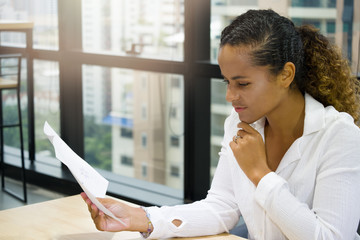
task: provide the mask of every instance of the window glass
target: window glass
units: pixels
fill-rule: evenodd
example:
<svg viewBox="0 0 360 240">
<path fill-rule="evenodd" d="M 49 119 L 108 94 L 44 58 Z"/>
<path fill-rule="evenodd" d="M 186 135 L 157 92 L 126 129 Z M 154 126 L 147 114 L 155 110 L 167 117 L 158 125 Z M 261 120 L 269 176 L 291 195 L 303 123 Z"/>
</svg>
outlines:
<svg viewBox="0 0 360 240">
<path fill-rule="evenodd" d="M 60 117 L 59 94 L 59 66 L 58 62 L 39 60 L 34 60 L 34 104 L 35 126 L 35 136 L 36 158 L 39 161 L 44 161 L 53 163 L 60 166 L 61 165 L 60 161 L 50 161 L 55 158 L 54 149 L 47 137 L 44 135 L 43 130 L 44 122 L 47 121 L 54 129 L 58 133 L 60 133 Z"/>
<path fill-rule="evenodd" d="M 184 142 L 183 129 L 184 121 L 183 117 L 171 117 L 172 108 L 176 107 L 180 116 L 184 116 L 184 100 L 183 77 L 179 75 L 140 71 L 118 68 L 111 68 L 89 65 L 83 65 L 83 102 L 85 154 L 85 160 L 95 167 L 113 172 L 120 175 L 161 184 L 179 190 L 183 190 L 183 167 L 179 168 L 179 178 L 174 178 L 170 166 L 183 166 L 184 159 Z M 180 87 L 174 88 L 171 81 L 175 78 L 179 79 Z M 147 106 L 146 111 L 146 117 L 144 117 L 143 106 Z M 171 139 L 176 136 L 176 147 Z M 142 84 L 146 81 L 150 84 Z"/>
<path fill-rule="evenodd" d="M 7 0 L 1 1 L 0 8 L 0 20 L 30 21 L 34 23 L 33 35 L 33 47 L 37 48 L 54 50 L 58 50 L 58 23 L 57 4 L 57 0 Z M 24 47 L 26 44 L 26 37 L 24 33 L 10 32 L 1 32 L 1 44 L 6 45 Z"/>
<path fill-rule="evenodd" d="M 147 133 L 143 132 L 141 136 L 141 144 L 144 149 L 148 148 L 147 147 Z"/>
<path fill-rule="evenodd" d="M 293 20 L 295 25 L 306 24 L 311 24 L 320 29 L 321 32 L 342 49 L 343 55 L 348 57 L 353 73 L 360 76 L 359 62 L 360 44 L 360 9 L 359 4 L 355 1 L 317 0 L 292 0 L 264 1 L 220 0 L 212 0 L 211 13 L 211 47 L 210 51 L 211 55 L 211 61 L 217 63 L 217 58 L 221 32 L 224 27 L 231 23 L 234 18 L 250 9 L 271 9 Z M 212 80 L 211 87 L 212 87 L 211 102 L 212 106 L 211 111 L 211 174 L 215 170 L 218 159 L 218 153 L 223 135 L 223 125 L 227 112 L 220 112 L 220 108 L 215 108 L 221 101 L 225 102 L 225 93 L 214 89 L 223 87 L 216 80 Z"/>
<path fill-rule="evenodd" d="M 121 156 L 121 163 L 122 165 L 133 166 L 133 161 L 132 157 L 124 156 L 125 155 Z"/>
<path fill-rule="evenodd" d="M 177 166 L 171 166 L 170 170 L 171 172 L 171 176 L 175 177 L 179 177 L 180 175 L 180 168 Z"/>
<path fill-rule="evenodd" d="M 179 147 L 180 146 L 179 137 L 177 136 L 171 136 L 170 138 L 171 146 L 175 147 Z"/>
<path fill-rule="evenodd" d="M 228 103 L 225 99 L 227 85 L 223 81 L 222 79 L 211 79 L 211 145 L 210 149 L 211 153 L 211 180 L 214 174 L 219 158 L 218 152 L 219 153 L 221 149 L 221 144 L 222 138 L 224 134 L 224 129 L 223 125 L 226 118 L 230 113 L 232 108 L 231 103 Z"/>
<path fill-rule="evenodd" d="M 116 53 L 129 56 L 134 56 L 148 58 L 155 58 L 183 61 L 184 25 L 184 0 L 120 0 L 82 0 L 82 28 L 83 50 L 93 52 L 107 52 Z"/>
<path fill-rule="evenodd" d="M 121 127 L 120 131 L 121 133 L 121 137 L 128 138 L 133 138 L 133 130 L 131 128 Z"/>
<path fill-rule="evenodd" d="M 5 125 L 10 124 L 14 124 L 18 123 L 17 94 L 16 89 L 1 90 L 2 98 L 1 100 L 3 115 L 3 122 Z M 4 139 L 4 154 L 15 154 L 16 156 L 20 156 L 20 133 L 18 127 L 13 127 L 9 128 L 3 128 Z M 1 78 L 8 79 L 17 80 L 18 68 L 18 60 L 15 58 L 0 58 L 0 72 Z M 26 88 L 24 88 L 23 84 L 26 83 L 26 78 L 22 77 L 26 76 L 26 71 L 24 75 L 22 72 L 20 81 L 21 92 L 20 95 L 22 122 L 24 127 L 24 122 L 27 118 L 27 112 L 26 107 L 27 99 Z M 26 144 L 27 140 L 26 136 L 27 129 L 23 127 L 24 145 L 24 149 L 26 150 L 29 148 Z M 26 64 L 25 58 L 21 62 L 21 71 L 23 71 Z"/>
<path fill-rule="evenodd" d="M 45 121 L 48 121 L 57 132 L 60 132 L 59 84 L 59 68 L 57 62 L 38 60 L 34 60 L 34 103 L 35 135 L 36 157 L 37 161 L 45 161 L 48 165 L 48 163 L 60 166 L 60 161 L 56 160 L 52 145 L 43 133 L 43 126 Z M 27 83 L 26 60 L 23 58 L 21 73 L 21 92 L 20 96 L 24 143 L 24 149 L 28 150 L 28 115 Z M 8 123 L 13 123 L 17 122 L 17 109 L 16 92 L 8 90 L 9 91 L 3 91 L 3 103 L 4 121 Z M 4 132 L 5 146 L 6 144 L 5 152 L 12 152 L 16 150 L 12 147 L 20 149 L 19 132 L 18 128 L 7 128 Z"/>
<path fill-rule="evenodd" d="M 291 6 L 296 7 L 318 7 L 331 8 L 335 8 L 336 6 L 336 0 L 292 0 L 291 2 Z"/>
</svg>

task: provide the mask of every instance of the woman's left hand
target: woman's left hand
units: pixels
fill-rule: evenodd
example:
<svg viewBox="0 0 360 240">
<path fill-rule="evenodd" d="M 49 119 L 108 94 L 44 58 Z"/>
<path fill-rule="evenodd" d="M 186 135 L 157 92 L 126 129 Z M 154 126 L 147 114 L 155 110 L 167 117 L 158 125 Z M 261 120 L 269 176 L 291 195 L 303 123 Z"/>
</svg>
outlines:
<svg viewBox="0 0 360 240">
<path fill-rule="evenodd" d="M 260 133 L 253 128 L 248 124 L 244 122 L 240 122 L 237 126 L 241 129 L 237 133 L 238 137 L 234 136 L 233 140 L 229 144 L 240 167 L 250 180 L 257 186 L 257 185 L 261 178 L 271 171 L 269 167 L 268 167 L 264 142 Z"/>
</svg>

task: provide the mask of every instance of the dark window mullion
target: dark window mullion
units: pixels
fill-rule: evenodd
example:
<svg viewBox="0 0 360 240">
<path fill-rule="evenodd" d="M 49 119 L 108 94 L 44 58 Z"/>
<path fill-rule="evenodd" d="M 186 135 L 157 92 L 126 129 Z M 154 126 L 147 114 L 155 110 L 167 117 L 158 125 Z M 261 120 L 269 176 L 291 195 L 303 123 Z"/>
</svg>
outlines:
<svg viewBox="0 0 360 240">
<path fill-rule="evenodd" d="M 185 202 L 190 202 L 199 200 L 205 197 L 209 187 L 210 177 L 210 78 L 202 78 L 196 74 L 198 66 L 197 62 L 201 60 L 209 60 L 210 56 L 210 0 L 197 1 L 185 0 L 185 55 L 184 59 L 188 71 L 184 74 L 185 90 L 185 154 L 184 165 L 185 163 L 184 194 Z"/>
<path fill-rule="evenodd" d="M 72 59 L 71 50 L 82 48 L 81 25 L 81 1 L 65 0 L 59 0 L 58 3 L 59 33 L 60 75 L 60 104 L 61 114 L 60 118 L 61 126 L 61 137 L 79 156 L 84 157 L 83 115 L 82 106 L 82 62 Z"/>
</svg>

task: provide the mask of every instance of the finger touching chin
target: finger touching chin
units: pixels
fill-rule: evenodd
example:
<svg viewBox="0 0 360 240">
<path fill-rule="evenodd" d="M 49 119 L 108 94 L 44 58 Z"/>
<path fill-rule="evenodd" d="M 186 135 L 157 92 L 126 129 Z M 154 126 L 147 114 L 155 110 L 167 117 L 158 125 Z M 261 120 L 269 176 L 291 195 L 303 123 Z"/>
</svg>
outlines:
<svg viewBox="0 0 360 240">
<path fill-rule="evenodd" d="M 238 144 L 233 141 L 232 140 L 229 144 L 229 145 L 232 150 L 236 148 L 237 145 Z"/>
</svg>

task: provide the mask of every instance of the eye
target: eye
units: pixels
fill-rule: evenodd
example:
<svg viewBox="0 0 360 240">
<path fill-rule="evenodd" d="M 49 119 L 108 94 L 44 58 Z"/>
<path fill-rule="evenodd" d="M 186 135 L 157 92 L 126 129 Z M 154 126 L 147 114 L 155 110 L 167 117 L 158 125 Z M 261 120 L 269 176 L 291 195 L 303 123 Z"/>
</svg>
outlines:
<svg viewBox="0 0 360 240">
<path fill-rule="evenodd" d="M 246 83 L 236 82 L 238 81 L 235 82 L 234 80 L 234 84 L 235 84 L 239 87 L 245 87 L 249 85 L 251 83 L 244 82 Z M 226 84 L 226 85 L 230 85 L 230 81 L 226 79 L 222 79 L 224 80 L 222 82 Z"/>
</svg>

